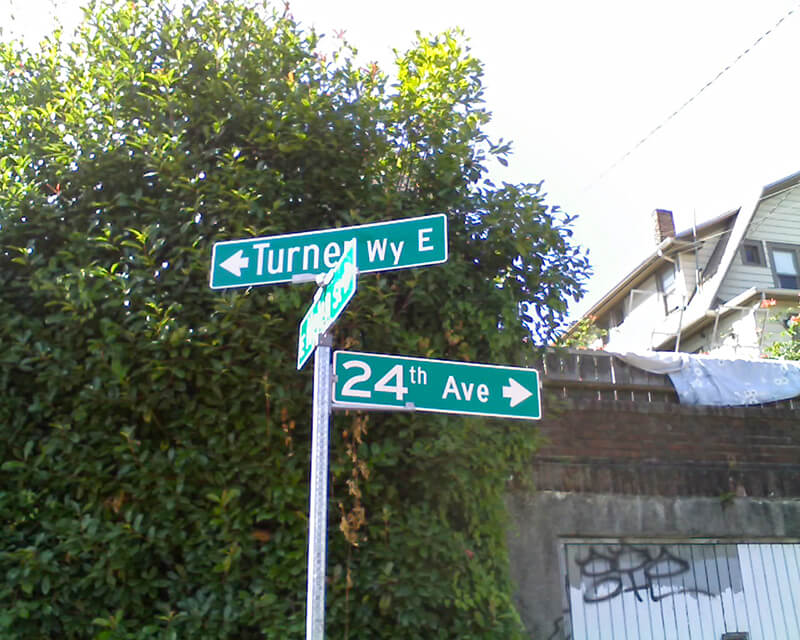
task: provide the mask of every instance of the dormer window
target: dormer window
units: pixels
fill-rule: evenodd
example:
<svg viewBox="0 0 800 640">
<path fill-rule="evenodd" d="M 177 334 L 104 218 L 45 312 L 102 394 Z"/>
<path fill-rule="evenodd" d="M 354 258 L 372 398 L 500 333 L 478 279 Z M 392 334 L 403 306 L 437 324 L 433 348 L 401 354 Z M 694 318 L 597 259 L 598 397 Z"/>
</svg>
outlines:
<svg viewBox="0 0 800 640">
<path fill-rule="evenodd" d="M 756 242 L 744 242 L 741 247 L 741 252 L 742 262 L 747 265 L 759 266 L 763 266 L 765 263 L 762 252 L 760 243 Z"/>
<path fill-rule="evenodd" d="M 676 269 L 675 265 L 671 263 L 659 272 L 657 278 L 659 291 L 662 295 L 666 314 L 668 314 L 680 307 L 679 297 L 677 292 Z"/>
<path fill-rule="evenodd" d="M 782 245 L 775 245 L 770 247 L 772 265 L 775 283 L 779 288 L 790 289 L 800 289 L 800 259 L 798 259 L 798 247 Z"/>
<path fill-rule="evenodd" d="M 619 327 L 624 321 L 625 317 L 625 305 L 624 301 L 613 307 L 609 313 L 609 328 Z"/>
</svg>

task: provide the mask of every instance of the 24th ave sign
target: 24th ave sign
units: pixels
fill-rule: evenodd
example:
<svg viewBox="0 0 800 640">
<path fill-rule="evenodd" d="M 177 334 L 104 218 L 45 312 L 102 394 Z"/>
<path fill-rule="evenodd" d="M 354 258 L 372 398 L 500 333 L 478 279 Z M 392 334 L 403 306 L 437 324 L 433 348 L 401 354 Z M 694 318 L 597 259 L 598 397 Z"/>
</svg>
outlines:
<svg viewBox="0 0 800 640">
<path fill-rule="evenodd" d="M 220 242 L 213 245 L 210 283 L 211 289 L 219 289 L 291 282 L 294 276 L 325 273 L 335 266 L 343 252 L 345 241 L 355 238 L 357 243 L 358 269 L 360 273 L 408 268 L 445 262 L 448 256 L 447 239 L 447 222 L 445 213 L 420 217 L 348 227 L 266 237 Z"/>
<path fill-rule="evenodd" d="M 479 364 L 378 354 L 336 351 L 333 360 L 335 380 L 333 395 L 334 406 L 381 409 L 411 409 L 423 411 L 524 419 L 539 419 L 541 415 L 538 371 L 532 369 L 486 364 Z"/>
</svg>

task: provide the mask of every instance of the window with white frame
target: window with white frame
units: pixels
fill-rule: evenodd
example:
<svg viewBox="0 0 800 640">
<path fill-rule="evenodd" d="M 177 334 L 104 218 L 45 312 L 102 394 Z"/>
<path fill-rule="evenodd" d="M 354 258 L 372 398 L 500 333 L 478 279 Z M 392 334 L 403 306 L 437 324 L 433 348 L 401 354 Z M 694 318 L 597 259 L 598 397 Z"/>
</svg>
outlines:
<svg viewBox="0 0 800 640">
<path fill-rule="evenodd" d="M 624 300 L 614 307 L 613 307 L 609 313 L 609 328 L 619 327 L 625 320 L 625 302 Z"/>
<path fill-rule="evenodd" d="M 664 302 L 665 313 L 668 314 L 680 307 L 681 301 L 678 293 L 676 268 L 675 264 L 671 263 L 658 272 L 657 279 L 658 287 Z"/>
</svg>

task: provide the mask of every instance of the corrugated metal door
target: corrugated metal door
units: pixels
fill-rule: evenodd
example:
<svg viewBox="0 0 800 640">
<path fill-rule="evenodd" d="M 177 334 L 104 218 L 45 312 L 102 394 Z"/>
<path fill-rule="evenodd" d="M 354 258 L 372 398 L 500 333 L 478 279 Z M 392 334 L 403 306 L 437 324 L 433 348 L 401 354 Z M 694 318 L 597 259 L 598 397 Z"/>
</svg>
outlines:
<svg viewBox="0 0 800 640">
<path fill-rule="evenodd" d="M 719 640 L 724 636 L 754 640 L 800 640 L 800 544 L 736 543 L 611 544 L 600 542 L 571 542 L 564 545 L 569 618 L 564 636 L 573 640 Z"/>
</svg>

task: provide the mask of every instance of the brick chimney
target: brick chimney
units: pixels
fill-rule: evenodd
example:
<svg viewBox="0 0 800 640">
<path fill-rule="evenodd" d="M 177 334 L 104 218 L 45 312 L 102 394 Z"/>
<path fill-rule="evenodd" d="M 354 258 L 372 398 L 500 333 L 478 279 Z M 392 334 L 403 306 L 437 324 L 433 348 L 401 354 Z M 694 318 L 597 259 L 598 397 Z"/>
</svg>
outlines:
<svg viewBox="0 0 800 640">
<path fill-rule="evenodd" d="M 661 209 L 656 209 L 653 211 L 654 235 L 656 246 L 669 237 L 675 237 L 675 229 L 673 215 L 672 211 Z"/>
</svg>

